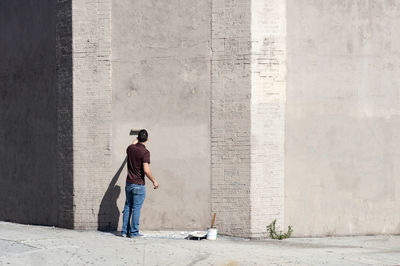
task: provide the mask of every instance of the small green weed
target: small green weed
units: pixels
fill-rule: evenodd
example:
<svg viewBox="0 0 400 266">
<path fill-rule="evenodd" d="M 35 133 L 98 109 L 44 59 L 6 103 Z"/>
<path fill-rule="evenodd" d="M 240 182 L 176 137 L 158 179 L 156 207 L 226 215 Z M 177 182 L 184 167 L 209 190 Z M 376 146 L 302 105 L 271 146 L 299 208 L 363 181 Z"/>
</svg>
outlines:
<svg viewBox="0 0 400 266">
<path fill-rule="evenodd" d="M 276 225 L 275 227 L 276 222 L 276 218 L 272 223 L 267 226 L 267 231 L 269 234 L 270 238 L 275 239 L 281 240 L 290 237 L 293 231 L 292 227 L 290 224 L 288 227 L 288 231 L 285 233 L 284 233 L 281 231 L 280 230 L 278 234 L 276 231 Z"/>
</svg>

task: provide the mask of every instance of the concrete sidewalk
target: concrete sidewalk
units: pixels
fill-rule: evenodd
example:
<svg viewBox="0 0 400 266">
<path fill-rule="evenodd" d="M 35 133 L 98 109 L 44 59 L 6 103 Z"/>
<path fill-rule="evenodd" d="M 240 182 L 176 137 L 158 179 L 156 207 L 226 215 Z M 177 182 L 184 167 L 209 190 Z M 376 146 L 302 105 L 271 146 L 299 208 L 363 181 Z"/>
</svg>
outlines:
<svg viewBox="0 0 400 266">
<path fill-rule="evenodd" d="M 182 232 L 143 232 L 146 236 L 142 238 L 123 238 L 113 234 L 94 231 L 77 231 L 49 227 L 24 225 L 0 222 L 0 265 L 232 265 L 361 265 L 400 265 L 400 236 L 379 236 L 315 238 L 293 238 L 281 241 L 273 240 L 254 241 L 224 237 L 220 237 L 215 241 L 203 240 L 199 241 L 183 239 L 187 235 Z"/>
</svg>

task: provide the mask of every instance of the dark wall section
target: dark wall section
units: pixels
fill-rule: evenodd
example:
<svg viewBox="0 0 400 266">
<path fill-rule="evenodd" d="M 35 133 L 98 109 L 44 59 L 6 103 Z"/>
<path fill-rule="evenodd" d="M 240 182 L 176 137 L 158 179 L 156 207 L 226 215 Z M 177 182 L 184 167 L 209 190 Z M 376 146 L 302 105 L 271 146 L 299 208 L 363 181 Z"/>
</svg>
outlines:
<svg viewBox="0 0 400 266">
<path fill-rule="evenodd" d="M 74 223 L 73 178 L 73 92 L 73 76 L 72 72 L 73 68 L 72 61 L 72 0 L 58 0 L 56 7 L 56 82 L 57 83 L 56 90 L 57 128 L 57 196 L 58 214 L 57 225 L 61 227 L 72 228 Z"/>
<path fill-rule="evenodd" d="M 29 1 L 1 0 L 0 5 L 0 53 L 2 58 L 0 64 L 0 220 L 34 224 L 57 224 L 58 200 L 57 183 L 57 121 L 56 86 L 57 82 L 56 67 L 56 1 L 51 0 Z"/>
</svg>

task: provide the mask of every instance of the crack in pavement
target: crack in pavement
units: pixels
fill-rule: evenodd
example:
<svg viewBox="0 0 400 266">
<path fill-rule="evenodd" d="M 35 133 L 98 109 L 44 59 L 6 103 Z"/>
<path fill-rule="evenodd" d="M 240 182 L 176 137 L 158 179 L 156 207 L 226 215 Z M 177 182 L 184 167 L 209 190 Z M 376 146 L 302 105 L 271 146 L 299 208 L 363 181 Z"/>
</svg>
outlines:
<svg viewBox="0 0 400 266">
<path fill-rule="evenodd" d="M 4 243 L 12 242 L 12 243 L 17 244 L 19 245 L 28 247 L 33 249 L 37 249 L 39 248 L 28 244 L 26 244 L 21 241 L 14 240 L 4 239 L 0 238 L 0 242 L 1 241 Z M 10 244 L 12 245 L 14 244 Z"/>
</svg>

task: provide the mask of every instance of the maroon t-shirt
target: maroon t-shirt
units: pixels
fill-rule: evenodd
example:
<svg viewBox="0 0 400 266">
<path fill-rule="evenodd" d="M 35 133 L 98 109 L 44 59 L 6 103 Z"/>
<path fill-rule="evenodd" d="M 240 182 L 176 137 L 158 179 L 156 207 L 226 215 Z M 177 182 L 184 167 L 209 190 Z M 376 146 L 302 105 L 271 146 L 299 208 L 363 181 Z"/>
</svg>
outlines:
<svg viewBox="0 0 400 266">
<path fill-rule="evenodd" d="M 146 149 L 145 145 L 140 142 L 136 144 L 131 144 L 127 149 L 127 167 L 128 169 L 127 182 L 134 184 L 143 185 L 145 184 L 145 176 L 144 172 L 143 163 L 150 163 L 150 152 Z"/>
</svg>

